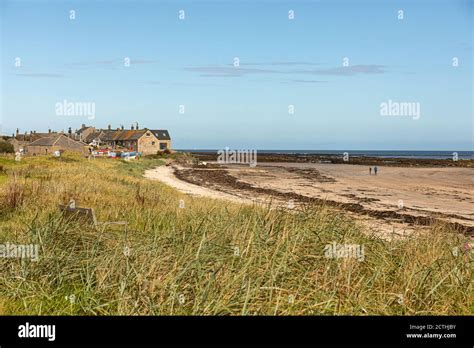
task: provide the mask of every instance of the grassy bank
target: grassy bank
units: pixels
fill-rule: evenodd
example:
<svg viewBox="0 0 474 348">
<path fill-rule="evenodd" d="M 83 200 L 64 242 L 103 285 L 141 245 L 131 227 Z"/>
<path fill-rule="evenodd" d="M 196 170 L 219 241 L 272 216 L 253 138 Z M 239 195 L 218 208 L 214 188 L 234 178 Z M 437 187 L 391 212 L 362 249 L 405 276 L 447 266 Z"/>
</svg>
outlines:
<svg viewBox="0 0 474 348">
<path fill-rule="evenodd" d="M 159 158 L 129 162 L 105 159 L 87 160 L 70 154 L 58 159 L 50 157 L 24 158 L 20 163 L 5 157 L 0 158 L 0 243 L 39 244 L 39 258 L 37 262 L 28 259 L 0 258 L 0 314 L 83 314 L 182 315 L 267 314 L 271 315 L 412 314 L 473 314 L 471 256 L 461 248 L 468 240 L 443 225 L 432 226 L 430 233 L 414 238 L 390 242 L 371 237 L 354 221 L 327 207 L 319 205 L 309 206 L 297 213 L 185 196 L 162 184 L 144 179 L 141 175 L 145 169 L 165 163 Z M 120 225 L 101 225 L 97 227 L 62 217 L 57 205 L 66 203 L 73 198 L 78 206 L 94 208 L 99 222 L 128 221 L 128 231 Z M 363 246 L 364 258 L 326 258 L 325 246 L 333 243 Z M 453 247 L 460 251 L 453 254 Z"/>
</svg>

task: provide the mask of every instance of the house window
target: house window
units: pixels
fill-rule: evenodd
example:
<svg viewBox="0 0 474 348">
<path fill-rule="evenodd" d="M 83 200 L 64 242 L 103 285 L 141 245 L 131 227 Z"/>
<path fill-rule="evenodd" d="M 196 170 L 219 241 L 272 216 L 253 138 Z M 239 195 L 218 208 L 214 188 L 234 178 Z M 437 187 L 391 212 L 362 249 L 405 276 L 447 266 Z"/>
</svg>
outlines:
<svg viewBox="0 0 474 348">
<path fill-rule="evenodd" d="M 160 150 L 166 150 L 167 148 L 167 143 L 160 143 Z"/>
<path fill-rule="evenodd" d="M 155 141 L 151 141 L 153 142 L 150 144 L 155 145 Z"/>
<path fill-rule="evenodd" d="M 147 131 L 146 136 L 150 136 L 150 133 L 148 132 Z"/>
</svg>

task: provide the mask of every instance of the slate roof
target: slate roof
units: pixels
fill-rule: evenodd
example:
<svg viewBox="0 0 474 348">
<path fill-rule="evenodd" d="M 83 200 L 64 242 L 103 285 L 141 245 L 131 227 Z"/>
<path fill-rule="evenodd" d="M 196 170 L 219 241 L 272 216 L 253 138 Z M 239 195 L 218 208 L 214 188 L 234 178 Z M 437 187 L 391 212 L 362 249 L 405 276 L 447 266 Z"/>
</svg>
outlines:
<svg viewBox="0 0 474 348">
<path fill-rule="evenodd" d="M 166 130 L 151 130 L 156 137 L 160 140 L 171 140 L 170 137 L 169 132 Z"/>
<path fill-rule="evenodd" d="M 52 136 L 40 138 L 34 141 L 29 144 L 31 146 L 53 146 L 55 142 L 59 139 L 60 136 L 58 135 L 54 136 Z"/>
<path fill-rule="evenodd" d="M 41 138 L 46 137 L 48 137 L 59 134 L 57 133 L 27 133 L 26 135 L 24 134 L 19 134 L 15 136 L 15 140 L 16 139 L 19 141 L 34 141 Z"/>
<path fill-rule="evenodd" d="M 66 146 L 70 145 L 75 146 L 81 146 L 86 145 L 81 142 L 72 139 L 62 134 L 59 134 L 50 136 L 40 138 L 30 143 L 28 146 L 53 146 L 57 144 L 58 142 L 62 142 L 61 146 L 62 145 Z"/>
</svg>

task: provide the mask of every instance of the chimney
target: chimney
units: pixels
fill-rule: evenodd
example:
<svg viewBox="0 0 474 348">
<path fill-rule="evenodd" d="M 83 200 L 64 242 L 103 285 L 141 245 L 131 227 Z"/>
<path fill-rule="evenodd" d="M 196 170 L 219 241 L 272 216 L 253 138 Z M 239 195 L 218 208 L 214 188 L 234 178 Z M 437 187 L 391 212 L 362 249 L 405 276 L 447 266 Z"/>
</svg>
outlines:
<svg viewBox="0 0 474 348">
<path fill-rule="evenodd" d="M 108 128 L 108 130 L 111 130 L 111 125 L 109 123 Z"/>
<path fill-rule="evenodd" d="M 131 128 L 131 130 L 134 130 L 134 127 L 132 123 Z"/>
<path fill-rule="evenodd" d="M 51 129 L 48 129 L 48 133 L 51 133 Z"/>
<path fill-rule="evenodd" d="M 68 129 L 68 134 L 71 135 L 72 134 L 72 130 L 70 126 Z"/>
<path fill-rule="evenodd" d="M 136 130 L 139 130 L 139 126 L 137 121 L 136 124 Z"/>
<path fill-rule="evenodd" d="M 122 124 L 120 128 L 122 129 L 120 130 L 124 130 L 124 126 Z"/>
<path fill-rule="evenodd" d="M 19 133 L 19 128 L 17 128 L 16 130 L 16 134 L 18 137 Z"/>
<path fill-rule="evenodd" d="M 87 126 L 84 124 L 82 124 L 82 128 L 85 128 Z"/>
</svg>

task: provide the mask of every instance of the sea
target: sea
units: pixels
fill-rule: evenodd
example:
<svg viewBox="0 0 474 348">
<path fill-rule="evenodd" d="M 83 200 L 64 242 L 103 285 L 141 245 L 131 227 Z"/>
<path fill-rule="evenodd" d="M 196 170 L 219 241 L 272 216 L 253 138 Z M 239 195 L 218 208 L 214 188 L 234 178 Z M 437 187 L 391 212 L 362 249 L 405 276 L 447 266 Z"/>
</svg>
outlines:
<svg viewBox="0 0 474 348">
<path fill-rule="evenodd" d="M 307 155 L 342 155 L 346 152 L 353 157 L 366 157 L 389 158 L 400 158 L 423 159 L 448 159 L 452 160 L 457 153 L 458 160 L 470 160 L 474 159 L 474 151 L 413 151 L 385 150 L 381 151 L 369 150 L 257 150 L 257 153 L 265 154 L 284 154 Z M 193 152 L 216 153 L 220 150 L 212 149 L 183 149 L 178 151 Z"/>
</svg>

